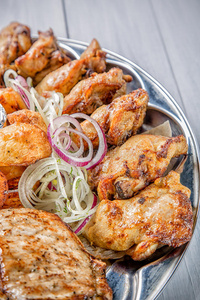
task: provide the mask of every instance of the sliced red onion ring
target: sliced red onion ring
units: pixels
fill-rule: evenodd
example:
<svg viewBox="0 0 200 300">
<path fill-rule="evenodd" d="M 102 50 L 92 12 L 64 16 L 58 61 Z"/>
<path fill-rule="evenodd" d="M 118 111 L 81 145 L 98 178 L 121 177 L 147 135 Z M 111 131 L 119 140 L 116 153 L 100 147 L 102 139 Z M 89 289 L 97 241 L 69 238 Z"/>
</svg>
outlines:
<svg viewBox="0 0 200 300">
<path fill-rule="evenodd" d="M 99 142 L 99 146 L 98 150 L 96 154 L 86 167 L 86 169 L 90 169 L 94 167 L 102 161 L 106 154 L 107 150 L 107 144 L 105 134 L 97 122 L 89 116 L 85 114 L 81 113 L 75 113 L 71 115 L 71 117 L 85 119 L 91 122 L 95 128 L 98 134 Z"/>
<path fill-rule="evenodd" d="M 29 91 L 29 87 L 26 80 L 24 80 L 26 79 L 19 75 L 14 79 L 16 80 L 20 83 L 22 87 L 23 87 Z"/>
<path fill-rule="evenodd" d="M 80 232 L 90 219 L 92 217 L 90 216 L 85 219 L 84 220 L 74 232 L 76 234 L 78 234 Z M 95 194 L 92 195 L 94 195 L 93 202 L 91 209 L 95 207 L 97 204 L 97 198 Z"/>
<path fill-rule="evenodd" d="M 87 169 L 89 169 L 93 167 L 101 161 L 104 157 L 106 153 L 107 149 L 107 145 L 105 135 L 98 123 L 90 117 L 82 113 L 77 113 L 70 116 L 68 115 L 63 115 L 57 118 L 55 118 L 51 124 L 49 124 L 47 132 L 47 136 L 52 147 L 59 156 L 65 161 L 75 166 L 84 167 Z M 79 122 L 75 118 L 87 119 L 89 121 L 93 124 L 98 134 L 99 140 L 99 147 L 96 154 L 92 159 L 93 153 L 93 146 L 91 141 L 83 132 Z M 68 140 L 70 137 L 70 131 L 80 136 L 80 147 L 75 152 L 73 142 L 68 142 L 67 145 L 61 145 L 61 137 L 64 138 L 65 133 Z M 84 152 L 84 147 L 83 140 L 87 141 L 88 147 L 88 154 L 84 157 L 82 156 Z M 62 126 L 67 123 L 73 125 L 76 129 L 69 127 Z"/>
</svg>

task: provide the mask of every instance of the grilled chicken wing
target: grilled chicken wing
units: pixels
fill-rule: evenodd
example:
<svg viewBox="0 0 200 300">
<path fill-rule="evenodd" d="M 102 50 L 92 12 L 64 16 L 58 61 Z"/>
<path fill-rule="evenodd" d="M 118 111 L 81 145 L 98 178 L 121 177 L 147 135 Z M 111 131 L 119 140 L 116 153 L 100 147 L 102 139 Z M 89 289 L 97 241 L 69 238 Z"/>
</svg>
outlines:
<svg viewBox="0 0 200 300">
<path fill-rule="evenodd" d="M 147 135 L 135 135 L 127 140 L 121 147 L 117 147 L 113 150 L 109 151 L 102 162 L 94 168 L 89 171 L 89 182 L 92 188 L 98 185 L 97 189 L 100 200 L 107 199 L 126 199 L 132 197 L 135 192 L 143 188 L 157 178 L 163 176 L 164 172 L 166 171 L 172 157 L 181 156 L 179 155 L 187 153 L 187 145 L 185 137 L 181 135 L 176 137 L 169 138 L 161 136 Z"/>
<path fill-rule="evenodd" d="M 21 176 L 22 174 L 26 168 L 27 167 L 21 166 L 0 166 L 0 171 L 6 176 L 7 180 L 13 179 Z"/>
<path fill-rule="evenodd" d="M 192 234 L 193 220 L 192 207 L 189 199 L 190 195 L 190 190 L 186 187 L 180 184 L 180 175 L 172 170 L 167 176 L 157 180 L 134 197 L 127 200 L 116 200 L 112 201 L 106 200 L 101 201 L 95 214 L 86 225 L 83 233 L 90 242 L 100 247 L 120 251 L 124 251 L 135 260 L 142 260 L 148 257 L 159 247 L 163 245 L 168 245 L 173 247 L 177 247 L 185 243 L 190 240 Z"/>
<path fill-rule="evenodd" d="M 86 69 L 91 70 L 95 72 L 100 73 L 105 72 L 106 68 L 106 62 L 105 58 L 106 56 L 106 52 L 102 51 L 100 45 L 96 39 L 93 39 L 90 44 L 85 51 L 81 54 L 80 58 L 82 61 L 82 58 L 85 62 Z"/>
<path fill-rule="evenodd" d="M 26 109 L 24 109 L 7 115 L 7 123 L 9 124 L 13 124 L 17 122 L 20 123 L 26 123 L 31 124 L 37 126 L 42 130 L 45 132 L 47 132 L 47 127 L 40 113 Z"/>
<path fill-rule="evenodd" d="M 106 264 L 91 257 L 75 234 L 63 223 L 59 217 L 53 214 L 41 211 L 22 208 L 20 209 L 2 209 L 0 212 L 0 259 L 1 281 L 0 289 L 10 300 L 35 299 L 45 300 L 56 299 L 74 300 L 77 299 L 100 299 L 108 300 L 112 299 L 112 292 L 108 285 L 105 276 L 105 270 Z"/>
<path fill-rule="evenodd" d="M 25 123 L 15 123 L 0 130 L 0 166 L 8 166 L 12 165 L 19 166 L 26 166 L 35 162 L 40 159 L 50 156 L 51 152 L 51 147 L 48 140 L 46 133 L 37 126 Z"/>
<path fill-rule="evenodd" d="M 39 38 L 31 47 L 26 53 L 15 60 L 15 64 L 19 74 L 25 77 L 29 76 L 33 78 L 39 73 L 45 70 L 46 73 L 48 68 L 50 73 L 51 69 L 51 60 L 54 60 L 53 66 L 58 67 L 66 63 L 70 60 L 65 54 L 58 46 L 54 35 L 51 29 L 45 32 L 39 32 Z M 56 65 L 54 55 L 56 51 L 59 51 L 60 56 L 57 56 L 58 60 Z"/>
<path fill-rule="evenodd" d="M 24 109 L 26 108 L 26 104 L 25 106 L 24 102 L 19 94 L 11 88 L 10 87 L 8 88 L 1 88 L 0 91 L 0 103 L 4 108 L 7 114 L 14 112 L 18 110 Z"/>
<path fill-rule="evenodd" d="M 107 143 L 111 145 L 121 145 L 130 135 L 134 135 L 141 126 L 143 122 L 145 115 L 147 107 L 149 97 L 147 92 L 142 89 L 138 89 L 127 95 L 122 96 L 113 100 L 109 105 L 103 105 L 98 108 L 92 113 L 91 117 L 98 122 L 102 129 L 106 135 Z M 82 128 L 84 134 L 89 137 L 92 142 L 94 147 L 98 147 L 99 143 L 98 134 L 91 122 L 86 120 L 80 124 Z M 77 144 L 79 144 L 79 137 L 73 133 L 72 137 L 73 141 Z"/>
<path fill-rule="evenodd" d="M 75 60 L 48 74 L 36 87 L 37 93 L 42 94 L 47 91 L 54 91 L 62 93 L 65 97 L 70 91 L 76 84 L 80 80 L 81 80 L 87 69 L 94 71 L 98 73 L 100 72 L 104 72 L 106 67 L 105 58 L 105 52 L 102 51 L 97 41 L 94 39 L 89 46 L 81 56 L 79 60 Z"/>
<path fill-rule="evenodd" d="M 0 79 L 0 85 L 4 86 L 3 79 L 3 75 L 6 70 L 10 68 L 14 67 L 9 65 L 18 57 L 24 54 L 31 46 L 30 29 L 26 26 L 22 24 L 16 22 L 12 22 L 0 32 Z"/>
<path fill-rule="evenodd" d="M 133 80 L 128 75 L 124 75 L 121 69 L 116 68 L 112 68 L 109 72 L 107 72 L 100 74 L 93 74 L 90 78 L 80 81 L 71 91 L 64 99 L 63 114 L 71 114 L 76 112 L 80 112 L 90 114 L 94 112 L 96 108 L 104 104 L 110 103 L 112 100 L 118 96 L 125 94 L 126 90 L 126 80 L 128 81 Z"/>
</svg>

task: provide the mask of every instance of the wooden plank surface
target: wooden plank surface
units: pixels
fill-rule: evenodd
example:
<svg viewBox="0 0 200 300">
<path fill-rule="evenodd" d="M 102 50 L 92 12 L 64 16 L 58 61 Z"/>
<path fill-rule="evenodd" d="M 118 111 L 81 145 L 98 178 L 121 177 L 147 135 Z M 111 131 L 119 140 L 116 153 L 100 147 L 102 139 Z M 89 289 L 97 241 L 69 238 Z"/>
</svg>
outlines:
<svg viewBox="0 0 200 300">
<path fill-rule="evenodd" d="M 198 121 L 200 112 L 200 83 L 200 40 L 199 36 L 200 20 L 200 0 L 168 0 L 163 1 L 157 0 L 122 0 L 83 0 L 31 0 L 27 1 L 21 0 L 0 0 L 1 7 L 0 12 L 0 28 L 15 20 L 25 23 L 31 27 L 33 34 L 40 30 L 47 30 L 50 26 L 57 36 L 61 36 L 88 42 L 94 37 L 98 39 L 103 47 L 116 52 L 130 59 L 139 65 L 159 81 L 171 94 L 183 109 L 190 123 L 199 143 L 200 143 L 200 134 Z M 171 280 L 160 295 L 158 300 L 171 300 L 175 299 L 188 300 L 200 300 L 200 261 L 199 257 L 200 241 L 200 221 L 198 221 L 195 232 L 187 252 Z"/>
</svg>

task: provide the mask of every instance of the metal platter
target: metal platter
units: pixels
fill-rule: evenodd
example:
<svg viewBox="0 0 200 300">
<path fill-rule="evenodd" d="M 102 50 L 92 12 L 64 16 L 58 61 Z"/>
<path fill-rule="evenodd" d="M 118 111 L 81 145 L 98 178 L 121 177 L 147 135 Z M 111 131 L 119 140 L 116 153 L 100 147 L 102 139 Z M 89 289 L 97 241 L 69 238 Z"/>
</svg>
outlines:
<svg viewBox="0 0 200 300">
<path fill-rule="evenodd" d="M 191 189 L 191 199 L 194 215 L 194 228 L 196 223 L 199 201 L 199 187 L 200 183 L 199 176 L 199 155 L 197 143 L 189 125 L 183 113 L 175 101 L 165 89 L 153 78 L 137 65 L 123 57 L 105 49 L 107 53 L 107 61 L 108 69 L 115 66 L 121 68 L 125 74 L 129 74 L 133 77 L 133 81 L 128 84 L 127 93 L 138 88 L 144 88 L 148 92 L 150 101 L 145 121 L 146 128 L 153 128 L 167 120 L 169 120 L 172 130 L 172 135 L 175 136 L 182 134 L 186 137 L 188 145 L 188 154 L 181 177 L 181 183 Z M 142 262 L 134 262 L 133 260 L 125 258 L 121 260 L 115 261 L 107 268 L 107 279 L 109 284 L 113 291 L 113 300 L 150 300 L 155 299 L 171 277 L 183 256 L 189 244 L 189 243 L 181 247 L 173 249 L 166 246 L 160 249 L 149 259 Z M 59 39 L 60 46 L 64 48 L 72 59 L 78 59 L 88 45 L 85 43 L 67 39 Z M 180 165 L 182 158 L 172 160 L 170 168 L 176 170 Z"/>
</svg>

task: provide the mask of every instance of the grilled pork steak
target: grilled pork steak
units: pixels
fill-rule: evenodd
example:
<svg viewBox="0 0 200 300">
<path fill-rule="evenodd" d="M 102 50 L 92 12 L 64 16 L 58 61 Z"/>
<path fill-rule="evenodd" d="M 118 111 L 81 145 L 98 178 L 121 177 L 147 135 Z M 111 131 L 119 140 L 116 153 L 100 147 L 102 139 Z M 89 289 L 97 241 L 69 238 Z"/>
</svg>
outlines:
<svg viewBox="0 0 200 300">
<path fill-rule="evenodd" d="M 112 299 L 112 292 L 107 283 L 105 277 L 105 263 L 92 258 L 84 248 L 82 244 L 76 236 L 61 220 L 58 216 L 47 212 L 23 208 L 18 209 L 5 209 L 0 211 L 0 261 L 1 273 L 0 292 L 8 297 L 4 299 L 14 300 L 29 300 L 35 299 L 39 300 L 68 299 Z"/>
</svg>

